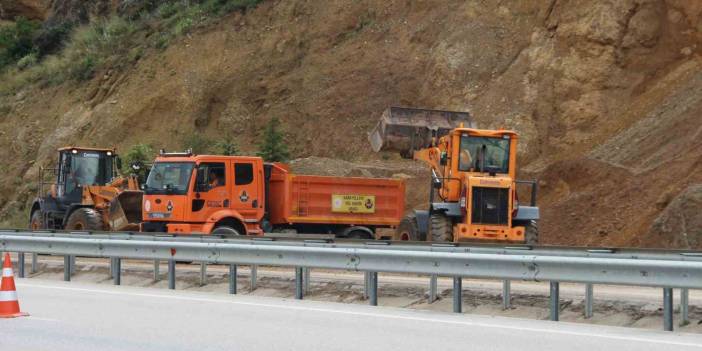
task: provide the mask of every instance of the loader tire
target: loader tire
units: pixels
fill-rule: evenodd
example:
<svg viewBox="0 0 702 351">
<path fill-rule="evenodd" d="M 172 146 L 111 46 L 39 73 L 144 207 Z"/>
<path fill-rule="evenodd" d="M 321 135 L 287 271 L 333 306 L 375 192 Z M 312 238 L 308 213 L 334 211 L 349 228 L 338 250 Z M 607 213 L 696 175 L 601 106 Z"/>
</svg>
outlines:
<svg viewBox="0 0 702 351">
<path fill-rule="evenodd" d="M 530 220 L 525 229 L 525 244 L 530 245 L 537 245 L 538 243 L 538 236 L 539 234 L 537 221 L 533 220 Z"/>
<path fill-rule="evenodd" d="M 67 230 L 79 230 L 100 231 L 105 230 L 102 215 L 93 208 L 79 208 L 70 215 L 64 227 Z"/>
<path fill-rule="evenodd" d="M 214 228 L 211 234 L 221 236 L 226 238 L 227 237 L 237 237 L 241 235 L 237 230 L 231 227 L 227 226 L 219 226 L 215 228 Z"/>
<path fill-rule="evenodd" d="M 41 214 L 41 210 L 37 210 L 32 213 L 29 226 L 31 230 L 37 230 L 46 229 L 44 226 L 42 212 Z"/>
<path fill-rule="evenodd" d="M 453 227 L 451 219 L 442 213 L 432 213 L 430 217 L 430 230 L 433 243 L 434 242 L 453 242 Z"/>
<path fill-rule="evenodd" d="M 404 241 L 418 241 L 420 240 L 418 223 L 417 222 L 416 215 L 413 213 L 405 216 L 401 221 L 397 229 L 397 236 L 399 240 Z"/>
</svg>

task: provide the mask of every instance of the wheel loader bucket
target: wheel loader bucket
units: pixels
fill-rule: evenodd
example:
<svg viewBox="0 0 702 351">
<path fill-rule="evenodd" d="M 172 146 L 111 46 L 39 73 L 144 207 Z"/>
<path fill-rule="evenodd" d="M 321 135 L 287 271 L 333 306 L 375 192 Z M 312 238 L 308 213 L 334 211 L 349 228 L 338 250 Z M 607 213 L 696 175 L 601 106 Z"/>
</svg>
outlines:
<svg viewBox="0 0 702 351">
<path fill-rule="evenodd" d="M 452 130 L 459 127 L 476 128 L 471 116 L 468 112 L 458 112 L 412 108 L 390 107 L 384 111 L 378 123 L 369 134 L 369 141 L 374 152 L 390 150 L 399 152 L 404 158 L 411 158 L 414 150 L 431 146 L 433 136 L 439 138 L 447 134 Z"/>
<path fill-rule="evenodd" d="M 132 190 L 124 190 L 117 197 L 113 198 L 110 202 L 108 218 L 110 229 L 114 231 L 127 230 L 138 230 L 139 224 L 142 220 L 142 204 L 143 192 Z"/>
</svg>

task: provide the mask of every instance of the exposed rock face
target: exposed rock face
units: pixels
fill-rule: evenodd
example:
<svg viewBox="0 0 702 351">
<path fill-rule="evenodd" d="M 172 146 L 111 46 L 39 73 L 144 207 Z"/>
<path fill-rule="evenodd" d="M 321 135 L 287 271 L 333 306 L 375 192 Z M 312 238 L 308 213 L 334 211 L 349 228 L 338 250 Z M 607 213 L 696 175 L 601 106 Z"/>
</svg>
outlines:
<svg viewBox="0 0 702 351">
<path fill-rule="evenodd" d="M 650 237 L 646 239 L 654 242 L 664 244 L 660 246 L 694 249 L 702 249 L 702 184 L 696 184 L 687 188 L 671 201 L 665 209 L 653 223 L 648 234 Z"/>
<path fill-rule="evenodd" d="M 232 134 L 246 154 L 255 151 L 258 133 L 270 116 L 279 116 L 286 127 L 290 149 L 296 157 L 318 156 L 355 161 L 382 160 L 370 152 L 365 137 L 385 107 L 399 105 L 472 111 L 482 128 L 512 128 L 520 132 L 519 163 L 522 176 L 541 179 L 542 235 L 546 243 L 590 245 L 659 245 L 645 234 L 668 202 L 692 184 L 702 183 L 702 27 L 702 2 L 681 0 L 626 0 L 478 1 L 332 0 L 327 1 L 271 0 L 244 14 L 232 14 L 213 27 L 198 29 L 162 50 L 146 50 L 143 58 L 120 69 L 107 68 L 91 82 L 44 89 L 33 87 L 17 96 L 0 97 L 0 111 L 12 111 L 0 117 L 0 135 L 0 155 L 7 175 L 0 179 L 0 205 L 25 203 L 36 174 L 38 166 L 50 164 L 56 147 L 65 144 L 115 145 L 122 148 L 138 142 L 152 142 L 154 146 L 177 149 L 184 134 L 199 133 L 216 139 Z M 58 18 L 86 19 L 106 12 L 130 13 L 139 9 L 146 1 L 99 1 L 55 0 L 50 7 Z M 428 194 L 425 183 L 410 188 L 418 204 Z M 372 170 L 363 168 L 356 171 L 359 176 Z"/>
</svg>

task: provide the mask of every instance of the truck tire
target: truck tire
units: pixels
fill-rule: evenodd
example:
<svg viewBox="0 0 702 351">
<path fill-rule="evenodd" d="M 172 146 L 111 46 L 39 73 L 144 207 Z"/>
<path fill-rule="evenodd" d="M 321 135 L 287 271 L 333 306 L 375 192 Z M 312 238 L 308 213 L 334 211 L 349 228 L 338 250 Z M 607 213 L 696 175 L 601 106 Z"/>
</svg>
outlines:
<svg viewBox="0 0 702 351">
<path fill-rule="evenodd" d="M 41 210 L 36 210 L 32 213 L 29 226 L 31 230 L 35 230 L 46 229 L 44 226 L 42 212 L 41 214 Z"/>
<path fill-rule="evenodd" d="M 420 241 L 419 230 L 416 215 L 412 213 L 405 216 L 401 221 L 397 229 L 397 236 L 399 240 L 404 241 Z"/>
<path fill-rule="evenodd" d="M 533 220 L 530 220 L 526 226 L 525 231 L 525 244 L 530 245 L 537 245 L 538 243 L 538 236 L 539 234 L 537 221 Z"/>
<path fill-rule="evenodd" d="M 80 208 L 76 210 L 69 216 L 64 229 L 69 230 L 79 230 L 100 231 L 105 229 L 103 219 L 100 213 L 92 208 Z"/>
<path fill-rule="evenodd" d="M 433 242 L 453 242 L 453 225 L 451 219 L 443 213 L 432 213 L 430 217 L 430 231 Z"/>
<path fill-rule="evenodd" d="M 214 229 L 211 234 L 216 235 L 217 235 L 224 237 L 237 237 L 242 235 L 235 229 L 231 227 L 227 226 L 219 226 L 215 228 Z"/>
</svg>

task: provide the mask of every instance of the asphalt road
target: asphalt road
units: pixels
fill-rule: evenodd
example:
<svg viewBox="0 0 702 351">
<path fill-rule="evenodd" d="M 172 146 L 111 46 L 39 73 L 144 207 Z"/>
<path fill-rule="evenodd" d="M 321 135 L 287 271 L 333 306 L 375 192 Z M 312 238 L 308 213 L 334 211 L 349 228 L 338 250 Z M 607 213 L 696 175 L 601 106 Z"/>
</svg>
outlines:
<svg viewBox="0 0 702 351">
<path fill-rule="evenodd" d="M 368 306 L 177 291 L 169 291 L 119 286 L 103 286 L 19 278 L 17 282 L 22 310 L 31 313 L 30 317 L 14 319 L 0 319 L 0 344 L 3 350 L 224 350 L 455 350 L 606 350 L 702 350 L 702 336 L 635 329 L 481 316 L 431 312 Z"/>
</svg>

